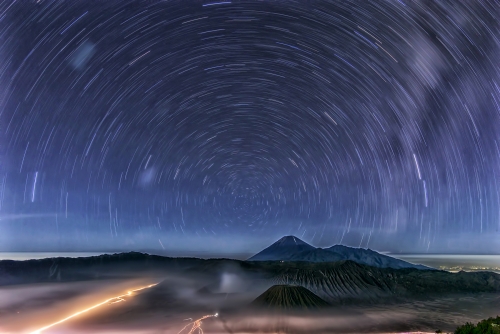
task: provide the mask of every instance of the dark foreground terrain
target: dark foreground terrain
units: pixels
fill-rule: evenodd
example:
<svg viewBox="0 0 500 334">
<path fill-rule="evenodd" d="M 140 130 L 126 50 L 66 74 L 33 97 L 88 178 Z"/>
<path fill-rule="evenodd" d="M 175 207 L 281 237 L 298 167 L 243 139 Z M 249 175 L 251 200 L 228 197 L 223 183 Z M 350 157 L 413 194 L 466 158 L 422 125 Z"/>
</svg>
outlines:
<svg viewBox="0 0 500 334">
<path fill-rule="evenodd" d="M 83 258 L 61 258 L 21 261 L 0 261 L 0 332 L 29 332 L 64 318 L 98 303 L 109 300 L 99 307 L 47 329 L 46 333 L 98 332 L 177 333 L 185 326 L 188 333 L 192 325 L 201 325 L 205 333 L 320 333 L 429 331 L 451 331 L 466 321 L 476 321 L 496 315 L 500 301 L 500 275 L 488 272 L 456 273 L 434 270 L 378 268 L 347 261 L 312 263 L 308 262 L 244 261 L 220 259 L 170 258 L 137 253 L 124 253 Z M 130 290 L 157 283 L 157 285 L 127 294 Z M 267 302 L 257 308 L 259 298 Z M 208 316 L 199 324 L 195 320 Z M 272 286 L 281 286 L 277 291 Z"/>
</svg>

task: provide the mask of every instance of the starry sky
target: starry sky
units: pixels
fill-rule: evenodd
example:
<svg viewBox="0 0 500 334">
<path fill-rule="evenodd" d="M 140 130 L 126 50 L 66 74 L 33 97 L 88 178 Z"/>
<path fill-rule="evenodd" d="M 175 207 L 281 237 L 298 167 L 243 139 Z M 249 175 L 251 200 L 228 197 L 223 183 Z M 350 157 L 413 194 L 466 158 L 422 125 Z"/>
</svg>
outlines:
<svg viewBox="0 0 500 334">
<path fill-rule="evenodd" d="M 470 252 L 497 253 L 500 249 L 500 3 L 496 1 L 292 1 L 265 0 L 237 1 L 1 1 L 0 15 L 0 250 L 185 250 L 220 253 L 255 252 L 284 235 L 293 234 L 314 245 L 326 247 L 337 243 L 392 252 Z"/>
</svg>

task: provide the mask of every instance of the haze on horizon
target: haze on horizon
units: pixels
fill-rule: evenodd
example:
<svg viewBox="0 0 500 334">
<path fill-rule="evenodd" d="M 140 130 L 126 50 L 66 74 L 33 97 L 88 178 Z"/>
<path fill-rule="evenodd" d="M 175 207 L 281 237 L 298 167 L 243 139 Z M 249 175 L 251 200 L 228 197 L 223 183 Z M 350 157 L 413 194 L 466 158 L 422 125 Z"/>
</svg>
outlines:
<svg viewBox="0 0 500 334">
<path fill-rule="evenodd" d="M 144 3 L 113 1 L 6 2 L 0 3 L 0 202 L 0 251 L 117 251 L 148 250 L 169 253 L 253 254 L 285 235 L 294 235 L 319 248 L 339 244 L 395 253 L 451 253 L 498 254 L 500 247 L 500 7 L 497 1 L 472 2 L 378 1 L 223 1 L 151 1 Z"/>
</svg>

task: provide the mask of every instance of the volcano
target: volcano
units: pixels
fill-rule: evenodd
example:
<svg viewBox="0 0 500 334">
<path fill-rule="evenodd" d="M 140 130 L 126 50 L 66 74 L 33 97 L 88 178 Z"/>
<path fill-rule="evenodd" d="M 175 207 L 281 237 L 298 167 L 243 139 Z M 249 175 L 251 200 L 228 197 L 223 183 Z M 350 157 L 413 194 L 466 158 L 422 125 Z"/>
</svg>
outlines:
<svg viewBox="0 0 500 334">
<path fill-rule="evenodd" d="M 317 248 L 309 244 L 294 236 L 285 236 L 255 255 L 246 261 L 259 261 L 314 262 L 318 263 L 325 262 L 334 262 L 348 260 L 361 264 L 381 268 L 391 268 L 396 269 L 409 268 L 413 268 L 421 270 L 430 270 L 434 269 L 421 265 L 411 263 L 385 255 L 369 249 L 355 248 L 341 245 L 337 245 L 327 248 Z"/>
<path fill-rule="evenodd" d="M 269 308 L 277 310 L 288 310 L 299 309 L 306 310 L 323 308 L 330 305 L 325 301 L 309 290 L 301 286 L 295 285 L 274 285 L 259 296 L 251 303 L 252 306 L 256 306 L 262 308 Z"/>
</svg>

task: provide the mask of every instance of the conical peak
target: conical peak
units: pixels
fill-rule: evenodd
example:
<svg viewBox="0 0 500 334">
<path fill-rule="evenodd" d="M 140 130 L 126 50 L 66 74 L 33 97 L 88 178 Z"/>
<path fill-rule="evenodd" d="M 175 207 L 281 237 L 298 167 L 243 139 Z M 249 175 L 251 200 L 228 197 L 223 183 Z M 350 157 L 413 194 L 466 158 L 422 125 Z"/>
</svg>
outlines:
<svg viewBox="0 0 500 334">
<path fill-rule="evenodd" d="M 328 306 L 329 304 L 325 301 L 306 288 L 298 285 L 274 285 L 267 290 L 254 300 L 253 305 L 261 307 L 279 309 L 315 309 Z"/>
<path fill-rule="evenodd" d="M 285 236 L 280 239 L 274 244 L 278 245 L 286 246 L 291 245 L 306 245 L 311 246 L 302 240 L 292 235 L 288 235 L 290 236 Z"/>
</svg>

